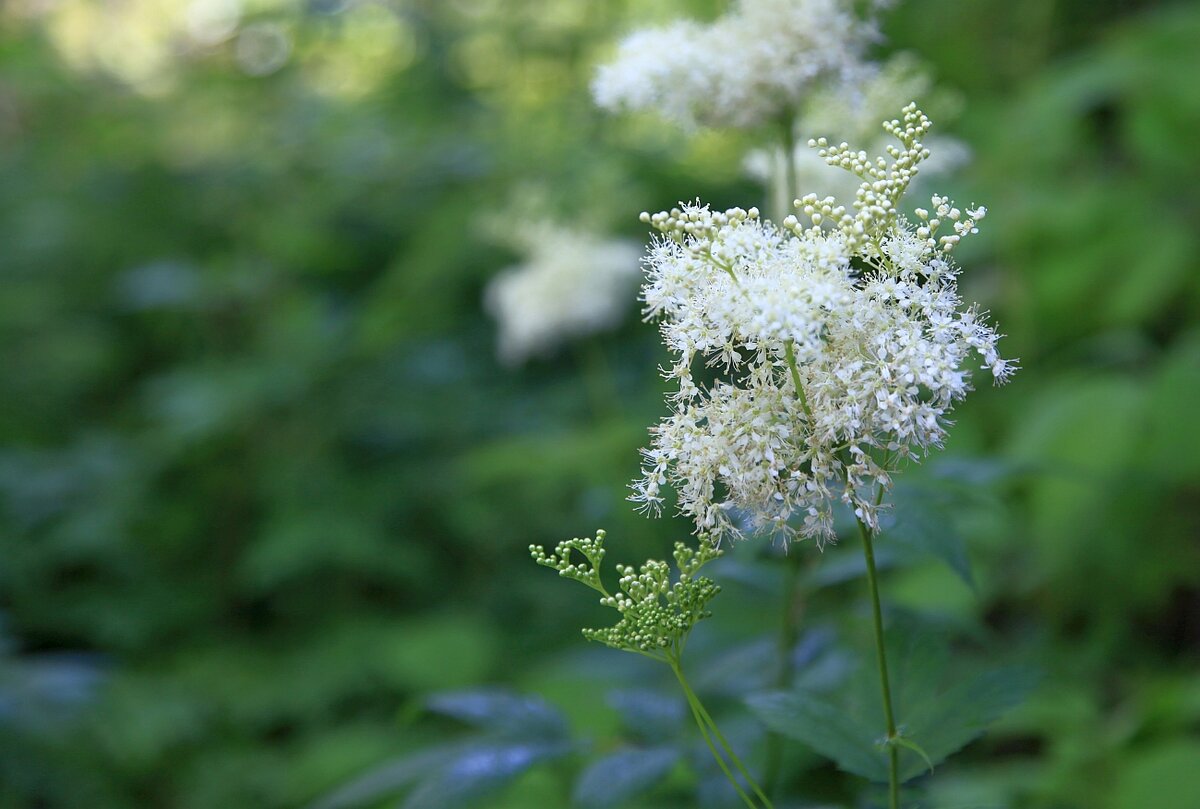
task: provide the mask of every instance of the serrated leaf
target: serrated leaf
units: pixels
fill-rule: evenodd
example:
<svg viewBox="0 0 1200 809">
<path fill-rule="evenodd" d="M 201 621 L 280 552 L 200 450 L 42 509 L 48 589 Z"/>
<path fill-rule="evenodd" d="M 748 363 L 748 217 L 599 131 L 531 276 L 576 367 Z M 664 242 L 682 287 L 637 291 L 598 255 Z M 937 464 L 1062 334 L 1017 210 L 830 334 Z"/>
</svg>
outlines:
<svg viewBox="0 0 1200 809">
<path fill-rule="evenodd" d="M 949 648 L 943 637 L 928 625 L 911 615 L 897 614 L 891 620 L 887 630 L 887 649 L 893 702 L 901 723 L 910 708 L 923 702 L 944 683 L 949 655 Z M 882 712 L 882 702 L 877 698 L 879 687 L 875 666 L 863 666 L 857 675 L 862 682 L 862 690 L 872 698 L 871 704 L 878 706 L 877 710 Z"/>
<path fill-rule="evenodd" d="M 938 633 L 916 619 L 902 615 L 895 617 L 887 638 L 892 700 L 898 725 L 903 737 L 899 743 L 902 780 L 909 780 L 942 761 L 980 735 L 991 721 L 1022 700 L 1037 679 L 1028 669 L 1008 668 L 988 672 L 945 687 L 948 648 Z M 799 689 L 751 698 L 751 708 L 770 728 L 804 742 L 845 770 L 875 780 L 886 780 L 886 751 L 879 743 L 885 733 L 877 667 L 863 664 L 835 690 Z"/>
<path fill-rule="evenodd" d="M 439 694 L 430 697 L 425 704 L 429 710 L 505 736 L 526 739 L 561 740 L 567 735 L 567 722 L 558 710 L 541 699 L 498 689 L 480 689 Z"/>
<path fill-rule="evenodd" d="M 1021 668 L 1003 668 L 964 678 L 948 679 L 949 647 L 939 632 L 913 615 L 897 614 L 888 628 L 887 643 L 892 695 L 898 726 L 906 740 L 916 744 L 925 752 L 928 760 L 910 750 L 900 753 L 902 780 L 908 780 L 936 765 L 980 735 L 988 724 L 1023 699 L 1037 679 L 1032 672 Z M 851 685 L 855 697 L 842 699 L 839 703 L 850 707 L 864 724 L 881 727 L 882 705 L 875 666 L 863 665 Z"/>
<path fill-rule="evenodd" d="M 585 809 L 602 809 L 616 806 L 650 789 L 665 778 L 680 758 L 681 753 L 677 748 L 664 746 L 651 748 L 631 748 L 618 751 L 596 761 L 585 770 L 576 784 L 573 793 L 573 802 Z"/>
<path fill-rule="evenodd" d="M 827 697 L 801 690 L 752 696 L 747 701 L 752 711 L 771 729 L 791 738 L 801 741 L 832 760 L 843 770 L 875 781 L 886 781 L 888 777 L 885 754 L 876 743 L 880 735 L 878 723 L 866 724 L 850 713 L 830 703 Z"/>
<path fill-rule="evenodd" d="M 568 745 L 561 743 L 532 742 L 526 743 L 501 743 L 477 743 L 463 747 L 454 758 L 418 784 L 401 805 L 405 809 L 471 809 L 480 806 L 479 798 L 502 787 L 535 764 L 560 756 L 567 751 Z"/>
<path fill-rule="evenodd" d="M 981 735 L 989 724 L 1023 700 L 1036 684 L 1037 676 L 1031 669 L 1017 667 L 1007 667 L 986 672 L 938 693 L 931 693 L 925 701 L 906 710 L 901 718 L 907 736 L 918 743 L 925 751 L 931 764 L 936 765 Z M 926 768 L 926 763 L 914 754 L 901 754 L 901 779 L 907 780 L 921 774 Z"/>
</svg>

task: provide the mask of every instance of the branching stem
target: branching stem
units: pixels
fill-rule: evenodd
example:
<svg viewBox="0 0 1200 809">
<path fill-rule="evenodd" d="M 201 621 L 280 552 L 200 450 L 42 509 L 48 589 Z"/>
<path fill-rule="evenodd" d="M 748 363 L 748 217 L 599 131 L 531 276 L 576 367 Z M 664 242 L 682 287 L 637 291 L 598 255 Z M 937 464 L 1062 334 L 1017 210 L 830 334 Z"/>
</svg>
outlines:
<svg viewBox="0 0 1200 809">
<path fill-rule="evenodd" d="M 753 809 L 758 809 L 758 804 L 745 792 L 725 761 L 726 756 L 748 784 L 764 809 L 773 809 L 773 804 L 747 770 L 686 680 L 677 659 L 668 659 L 669 663 L 684 692 L 693 716 L 710 751 L 725 775 L 745 804 Z M 724 755 L 718 752 L 714 739 L 719 743 Z"/>
</svg>

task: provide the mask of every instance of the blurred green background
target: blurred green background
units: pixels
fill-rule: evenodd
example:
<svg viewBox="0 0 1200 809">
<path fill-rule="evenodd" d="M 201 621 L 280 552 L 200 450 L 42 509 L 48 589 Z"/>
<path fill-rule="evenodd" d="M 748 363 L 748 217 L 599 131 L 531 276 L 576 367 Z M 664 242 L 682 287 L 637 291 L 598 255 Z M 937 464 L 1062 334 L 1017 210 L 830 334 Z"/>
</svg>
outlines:
<svg viewBox="0 0 1200 809">
<path fill-rule="evenodd" d="M 563 217 L 644 242 L 637 213 L 699 196 L 719 207 L 762 204 L 763 193 L 741 170 L 752 134 L 681 133 L 650 119 L 599 114 L 586 92 L 591 69 L 631 27 L 721 11 L 722 2 L 555 0 L 8 0 L 0 6 L 0 792 L 0 807 L 300 807 L 393 760 L 471 731 L 422 709 L 431 693 L 500 685 L 562 710 L 579 745 L 466 806 L 562 807 L 591 751 L 610 749 L 628 734 L 605 689 L 615 684 L 668 686 L 662 675 L 582 642 L 578 627 L 604 617 L 589 597 L 530 564 L 525 547 L 607 528 L 616 560 L 660 556 L 690 529 L 683 521 L 642 519 L 623 502 L 647 429 L 663 412 L 657 367 L 667 356 L 632 300 L 623 327 L 514 369 L 495 361 L 495 327 L 480 305 L 485 282 L 520 258 L 496 242 L 494 227 L 531 195 Z M 953 498 L 921 508 L 937 529 L 959 531 L 974 567 L 973 589 L 930 557 L 895 564 L 883 583 L 888 603 L 952 627 L 964 653 L 1037 665 L 1043 678 L 1031 698 L 967 752 L 937 769 L 925 807 L 1200 808 L 1200 417 L 1200 6 L 1104 0 L 910 0 L 886 14 L 880 54 L 913 50 L 961 104 L 954 130 L 974 158 L 943 190 L 991 209 L 981 236 L 962 250 L 965 294 L 993 312 L 1023 368 L 1009 387 L 980 390 L 960 408 L 945 456 L 911 472 L 911 481 L 952 481 Z M 779 614 L 777 585 L 726 562 L 726 591 L 695 643 L 734 662 L 700 666 L 718 693 L 754 668 L 744 643 L 771 636 Z M 860 580 L 838 578 L 838 551 L 799 547 L 813 592 L 803 628 L 832 626 L 861 605 Z M 849 780 L 795 747 L 793 791 L 815 805 L 852 806 Z M 636 807 L 691 806 L 698 776 L 682 763 Z M 747 568 L 771 552 L 762 547 L 741 551 Z M 383 790 L 375 806 L 415 805 Z"/>
</svg>

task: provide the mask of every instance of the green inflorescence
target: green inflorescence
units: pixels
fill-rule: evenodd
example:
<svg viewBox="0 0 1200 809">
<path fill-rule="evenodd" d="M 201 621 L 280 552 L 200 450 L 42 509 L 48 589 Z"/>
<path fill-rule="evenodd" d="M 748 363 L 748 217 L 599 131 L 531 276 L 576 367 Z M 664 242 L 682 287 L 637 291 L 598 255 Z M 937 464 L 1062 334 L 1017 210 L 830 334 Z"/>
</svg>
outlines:
<svg viewBox="0 0 1200 809">
<path fill-rule="evenodd" d="M 648 560 L 637 571 L 633 566 L 617 565 L 618 585 L 615 594 L 610 592 L 601 580 L 600 569 L 606 551 L 603 546 L 605 531 L 599 530 L 594 538 L 576 538 L 559 543 L 549 555 L 543 546 L 530 545 L 530 553 L 535 562 L 558 571 L 561 576 L 579 581 L 601 594 L 600 604 L 617 609 L 622 618 L 611 627 L 582 630 L 584 637 L 615 648 L 666 660 L 678 659 L 689 632 L 700 620 L 711 616 L 706 604 L 721 591 L 713 580 L 697 575 L 702 566 L 723 554 L 708 536 L 701 536 L 697 550 L 676 542 L 673 555 L 678 574 L 672 581 L 671 566 L 666 561 Z"/>
</svg>

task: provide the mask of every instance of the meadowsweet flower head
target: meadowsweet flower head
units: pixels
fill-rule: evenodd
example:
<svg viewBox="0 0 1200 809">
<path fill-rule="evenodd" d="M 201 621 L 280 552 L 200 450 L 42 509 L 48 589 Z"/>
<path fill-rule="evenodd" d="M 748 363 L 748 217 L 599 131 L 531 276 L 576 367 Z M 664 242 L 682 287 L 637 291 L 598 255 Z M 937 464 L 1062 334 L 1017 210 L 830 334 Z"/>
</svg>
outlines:
<svg viewBox="0 0 1200 809">
<path fill-rule="evenodd" d="M 969 391 L 972 368 L 981 368 L 999 382 L 1015 367 L 996 353 L 999 336 L 974 307 L 964 307 L 958 295 L 952 253 L 961 239 L 976 232 L 985 208 L 961 210 L 943 197 L 933 196 L 931 210 L 917 209 L 910 223 L 897 206 L 929 152 L 922 143 L 930 122 L 913 104 L 883 126 L 896 142 L 875 158 L 846 144 L 810 143 L 825 162 L 853 173 L 861 180 L 849 210 L 833 198 L 808 195 L 795 202 L 800 214 L 777 224 L 762 220 L 756 210 L 713 211 L 699 202 L 642 218 L 660 232 L 644 261 L 648 277 L 641 294 L 649 316 L 656 317 L 675 362 L 666 373 L 679 387 L 670 397 L 672 412 L 655 428 L 632 499 L 651 511 L 659 510 L 668 484 L 676 490 L 679 510 L 693 519 L 698 533 L 720 537 L 740 534 L 734 511 L 747 515 L 755 528 L 793 536 L 833 539 L 833 504 L 844 501 L 869 528 L 876 529 L 879 501 L 900 461 L 918 458 L 944 441 L 950 409 Z M 699 358 L 722 369 L 722 379 L 704 389 L 694 381 L 693 368 Z"/>
<path fill-rule="evenodd" d="M 619 323 L 626 311 L 628 294 L 636 283 L 638 250 L 634 245 L 546 222 L 538 222 L 521 229 L 517 239 L 527 258 L 525 263 L 504 271 L 490 283 L 485 292 L 485 306 L 499 323 L 498 353 L 503 361 L 518 364 L 533 355 L 545 353 L 563 341 L 605 329 Z"/>
<path fill-rule="evenodd" d="M 614 60 L 599 69 L 591 87 L 597 104 L 605 109 L 655 110 L 684 125 L 755 127 L 788 115 L 820 82 L 846 80 L 862 70 L 864 49 L 877 36 L 872 23 L 854 14 L 849 0 L 739 0 L 728 13 L 707 25 L 684 21 L 663 28 L 638 31 L 623 40 Z"/>
</svg>

